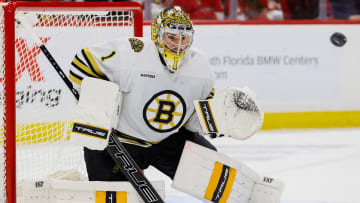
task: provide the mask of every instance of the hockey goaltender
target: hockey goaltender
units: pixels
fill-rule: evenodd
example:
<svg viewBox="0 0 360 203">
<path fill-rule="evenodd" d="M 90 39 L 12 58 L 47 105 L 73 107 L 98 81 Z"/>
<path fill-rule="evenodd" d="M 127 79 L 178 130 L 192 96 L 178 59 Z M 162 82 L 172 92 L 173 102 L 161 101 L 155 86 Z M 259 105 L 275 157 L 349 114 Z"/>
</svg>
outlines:
<svg viewBox="0 0 360 203">
<path fill-rule="evenodd" d="M 76 122 L 104 129 L 117 129 L 116 137 L 124 146 L 139 167 L 143 169 L 153 166 L 173 180 L 172 186 L 199 199 L 215 202 L 242 203 L 279 203 L 283 187 L 283 182 L 259 174 L 240 161 L 232 159 L 218 152 L 205 136 L 213 138 L 225 136 L 240 140 L 247 139 L 261 127 L 263 120 L 263 113 L 256 103 L 254 92 L 246 88 L 227 88 L 214 95 L 214 76 L 203 53 L 192 47 L 194 28 L 189 16 L 178 7 L 172 7 L 163 10 L 157 17 L 151 27 L 151 39 L 141 38 L 121 38 L 85 48 L 79 51 L 73 59 L 69 77 L 80 93 Z M 71 140 L 85 146 L 84 153 L 89 181 L 126 181 L 127 179 L 108 153 L 104 149 L 107 145 L 107 140 L 102 136 L 84 136 L 74 130 Z"/>
</svg>

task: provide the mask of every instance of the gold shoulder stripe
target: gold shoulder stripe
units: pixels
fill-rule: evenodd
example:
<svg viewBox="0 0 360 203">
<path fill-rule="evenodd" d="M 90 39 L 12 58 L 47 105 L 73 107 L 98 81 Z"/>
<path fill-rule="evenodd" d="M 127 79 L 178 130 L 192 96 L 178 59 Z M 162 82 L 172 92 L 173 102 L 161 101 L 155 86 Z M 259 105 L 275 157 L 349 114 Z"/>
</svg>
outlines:
<svg viewBox="0 0 360 203">
<path fill-rule="evenodd" d="M 83 78 L 77 75 L 70 70 L 69 76 L 70 80 L 80 86 Z"/>
<path fill-rule="evenodd" d="M 75 57 L 72 62 L 72 65 L 77 69 L 84 74 L 88 76 L 93 77 L 99 78 L 99 76 L 93 72 L 91 68 L 90 68 L 84 64 L 76 57 Z"/>
<path fill-rule="evenodd" d="M 90 53 L 89 48 L 84 48 L 83 50 L 83 54 L 89 65 L 93 72 L 97 75 L 98 75 L 99 78 L 106 78 L 105 74 L 102 72 L 100 68 L 92 54 Z"/>
</svg>

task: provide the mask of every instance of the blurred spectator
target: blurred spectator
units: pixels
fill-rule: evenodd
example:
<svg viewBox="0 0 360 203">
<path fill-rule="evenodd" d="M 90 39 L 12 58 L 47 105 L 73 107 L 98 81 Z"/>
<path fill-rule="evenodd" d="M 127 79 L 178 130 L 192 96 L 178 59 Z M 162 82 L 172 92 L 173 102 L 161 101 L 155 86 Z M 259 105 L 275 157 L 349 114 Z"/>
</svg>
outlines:
<svg viewBox="0 0 360 203">
<path fill-rule="evenodd" d="M 283 19 L 282 11 L 281 10 L 281 6 L 278 0 L 237 0 L 237 4 L 236 17 L 237 20 L 272 20 Z M 230 15 L 230 10 L 233 9 L 231 5 L 231 0 L 225 0 L 225 16 L 228 20 L 231 16 Z"/>
<path fill-rule="evenodd" d="M 172 6 L 180 6 L 184 12 L 189 13 L 190 17 L 192 20 L 197 19 L 203 19 L 222 20 L 224 19 L 223 6 L 221 0 L 173 0 Z"/>
<path fill-rule="evenodd" d="M 360 21 L 360 14 L 355 14 L 357 15 L 351 15 L 349 18 L 349 20 L 353 20 Z"/>
<path fill-rule="evenodd" d="M 360 0 L 330 0 L 332 17 L 335 19 L 345 19 L 356 20 L 360 20 Z"/>
<path fill-rule="evenodd" d="M 353 0 L 354 7 L 354 11 L 353 14 L 348 18 L 351 20 L 360 20 L 360 1 L 358 0 Z"/>
<path fill-rule="evenodd" d="M 284 19 L 282 8 L 280 2 L 280 0 L 269 0 L 267 3 L 267 8 L 268 10 L 266 15 L 269 20 L 280 20 Z"/>
<path fill-rule="evenodd" d="M 164 9 L 172 6 L 172 4 L 173 0 L 153 0 L 151 4 L 151 11 L 150 9 L 151 15 L 151 20 L 154 20 L 160 12 Z M 143 1 L 145 0 L 141 0 Z"/>
<path fill-rule="evenodd" d="M 319 14 L 319 0 L 280 0 L 281 6 L 284 14 L 284 18 L 287 19 L 314 19 L 318 18 Z"/>
<path fill-rule="evenodd" d="M 220 20 L 224 19 L 223 6 L 221 0 L 152 0 L 151 4 L 151 8 L 150 12 L 151 14 L 150 18 L 155 19 L 156 17 L 163 9 L 174 6 L 181 6 L 182 10 L 189 14 L 191 19 L 205 19 Z M 145 0 L 133 0 L 140 3 L 143 7 L 145 12 L 145 4 L 146 4 Z"/>
<path fill-rule="evenodd" d="M 266 9 L 264 5 L 262 0 L 237 0 L 237 8 L 236 12 L 237 20 L 243 20 L 262 19 L 266 19 L 265 10 Z M 231 0 L 225 0 L 225 16 L 230 19 L 230 15 L 231 9 L 233 9 L 231 4 Z"/>
</svg>

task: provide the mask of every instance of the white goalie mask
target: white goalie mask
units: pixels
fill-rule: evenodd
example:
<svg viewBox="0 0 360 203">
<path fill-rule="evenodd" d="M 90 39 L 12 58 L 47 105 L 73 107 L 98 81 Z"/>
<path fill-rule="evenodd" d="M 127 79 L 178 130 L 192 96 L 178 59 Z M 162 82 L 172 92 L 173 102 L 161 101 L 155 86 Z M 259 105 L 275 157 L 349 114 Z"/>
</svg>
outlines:
<svg viewBox="0 0 360 203">
<path fill-rule="evenodd" d="M 158 49 L 161 56 L 166 64 L 166 68 L 173 74 L 181 65 L 182 60 L 185 55 L 191 46 L 193 39 L 193 34 L 194 32 L 192 24 L 188 15 L 180 9 L 180 7 L 175 6 L 175 7 L 164 9 L 158 16 L 155 21 L 152 25 L 152 39 Z"/>
</svg>

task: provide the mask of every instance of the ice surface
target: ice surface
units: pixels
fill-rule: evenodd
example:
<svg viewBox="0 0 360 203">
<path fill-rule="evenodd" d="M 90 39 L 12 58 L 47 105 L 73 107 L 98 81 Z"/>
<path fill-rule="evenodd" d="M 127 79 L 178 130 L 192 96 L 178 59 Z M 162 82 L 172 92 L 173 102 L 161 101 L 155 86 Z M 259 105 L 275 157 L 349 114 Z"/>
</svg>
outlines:
<svg viewBox="0 0 360 203">
<path fill-rule="evenodd" d="M 239 141 L 229 138 L 223 138 L 211 140 L 212 143 L 216 145 L 219 151 L 226 154 L 231 157 L 242 161 L 257 171 L 261 174 L 280 179 L 285 182 L 285 189 L 282 198 L 282 203 L 360 203 L 360 128 L 348 128 L 344 129 L 308 130 L 289 130 L 261 131 L 246 141 Z M 171 187 L 171 180 L 153 168 L 148 168 L 145 173 L 150 180 L 166 180 L 166 203 L 201 203 L 202 201 L 193 198 L 184 193 L 177 191 Z"/>
</svg>

